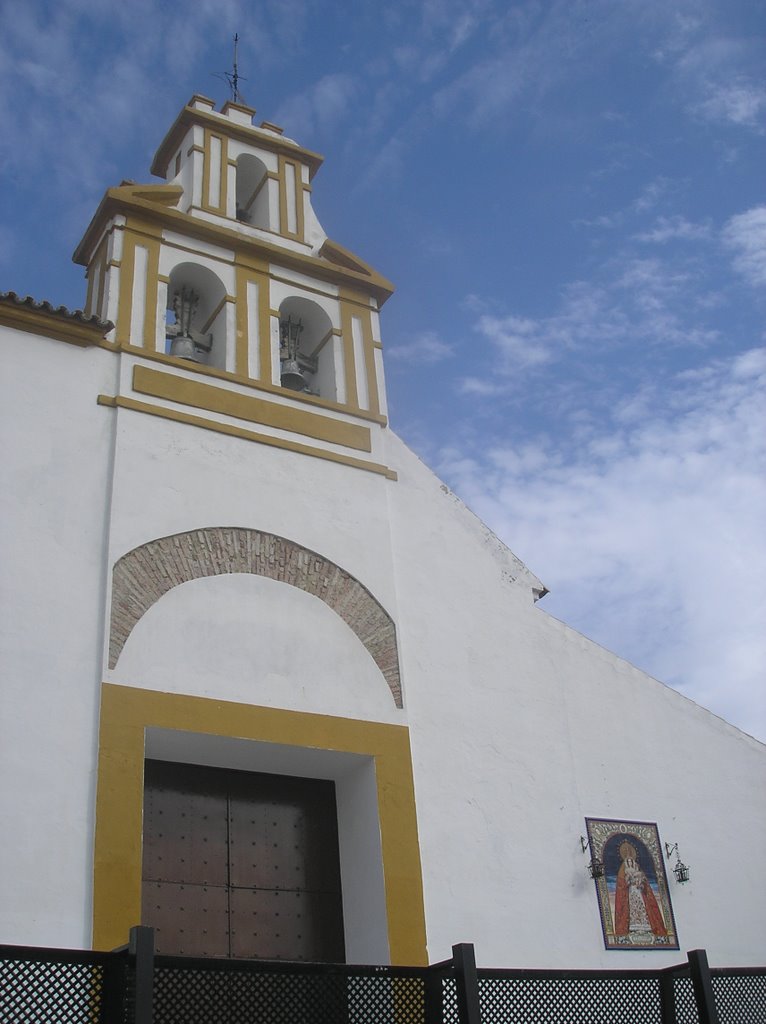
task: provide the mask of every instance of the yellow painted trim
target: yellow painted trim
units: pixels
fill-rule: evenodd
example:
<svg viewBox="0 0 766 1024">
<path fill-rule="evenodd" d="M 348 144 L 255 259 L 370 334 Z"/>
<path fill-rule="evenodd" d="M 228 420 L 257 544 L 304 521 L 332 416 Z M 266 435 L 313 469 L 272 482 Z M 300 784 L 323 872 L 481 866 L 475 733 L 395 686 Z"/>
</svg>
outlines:
<svg viewBox="0 0 766 1024">
<path fill-rule="evenodd" d="M 135 269 L 135 252 L 136 240 L 134 235 L 125 230 L 123 239 L 122 258 L 122 266 L 119 283 L 118 306 L 115 337 L 118 342 L 129 342 L 134 273 Z"/>
<path fill-rule="evenodd" d="M 157 295 L 157 276 L 161 235 L 161 226 L 132 215 L 127 220 L 124 230 L 122 266 L 120 278 L 116 338 L 118 342 L 129 343 L 133 287 L 135 271 L 135 251 L 137 243 L 147 249 L 147 277 L 144 310 L 144 323 L 140 333 L 146 348 L 154 350 Z M 147 330 L 150 339 L 147 344 Z"/>
<path fill-rule="evenodd" d="M 235 272 L 236 280 L 235 284 L 237 297 L 236 304 L 235 327 L 236 331 L 235 346 L 235 369 L 238 375 L 247 375 L 249 366 L 248 349 L 250 342 L 248 328 L 247 303 L 247 282 L 252 279 L 243 268 L 237 267 Z"/>
<path fill-rule="evenodd" d="M 302 184 L 302 170 L 301 165 L 293 161 L 289 161 L 294 166 L 295 185 L 296 221 L 296 232 L 297 236 L 300 241 L 305 241 L 305 226 L 304 203 Z"/>
<path fill-rule="evenodd" d="M 93 315 L 94 311 L 93 304 L 93 271 L 96 265 L 95 261 L 92 261 L 86 272 L 87 283 L 87 287 L 85 309 L 88 315 Z"/>
<path fill-rule="evenodd" d="M 279 404 L 154 369 L 138 365 L 133 370 L 133 390 L 137 393 L 274 428 L 301 434 L 319 440 L 367 452 L 371 452 L 371 440 L 369 428 L 310 412 L 295 409 L 291 406 Z"/>
<path fill-rule="evenodd" d="M 204 129 L 203 164 L 201 200 L 201 208 L 205 210 L 211 209 L 209 202 L 210 155 L 209 148 L 209 139 L 210 133 L 208 129 Z"/>
<path fill-rule="evenodd" d="M 136 237 L 144 240 L 161 242 L 163 233 L 161 225 L 140 215 L 130 214 L 126 217 L 125 231 Z"/>
<path fill-rule="evenodd" d="M 371 311 L 369 309 L 362 320 L 365 357 L 370 411 L 377 415 L 380 411 L 380 399 L 373 339 Z"/>
<path fill-rule="evenodd" d="M 383 346 L 381 342 L 377 341 L 373 341 L 372 344 L 373 348 L 376 349 L 382 350 Z"/>
<path fill-rule="evenodd" d="M 298 392 L 287 392 L 281 386 L 270 383 L 270 379 L 255 380 L 249 377 L 201 364 L 196 364 L 161 353 L 126 343 L 117 343 L 116 349 L 131 355 L 139 356 L 143 359 L 186 370 L 199 375 L 233 383 L 272 395 L 278 395 L 284 398 L 288 393 L 292 401 L 319 409 L 339 412 L 385 426 L 389 423 L 385 416 L 372 414 L 367 410 L 350 408 L 345 404 L 320 397 Z M 268 310 L 261 306 L 261 315 L 265 317 L 267 328 L 270 332 L 270 327 Z M 269 337 L 262 332 L 260 338 Z M 271 351 L 269 346 L 268 352 L 269 360 Z"/>
<path fill-rule="evenodd" d="M 103 262 L 101 266 L 101 270 L 95 308 L 91 308 L 91 312 L 101 317 L 104 307 L 104 301 L 106 290 L 107 276 L 110 265 L 106 258 L 108 246 L 108 239 L 105 237 L 104 244 Z M 110 264 L 114 266 L 115 262 Z"/>
<path fill-rule="evenodd" d="M 383 465 L 285 439 L 275 437 L 236 427 L 223 423 L 118 396 L 98 395 L 97 404 L 105 407 L 120 408 L 155 416 L 161 418 L 210 430 L 214 432 L 317 458 L 381 475 L 395 482 L 398 478 L 396 472 Z"/>
<path fill-rule="evenodd" d="M 190 156 L 192 153 L 197 152 L 204 154 L 204 147 L 199 145 L 195 143 L 190 146 L 187 150 L 187 156 Z"/>
<path fill-rule="evenodd" d="M 278 165 L 279 171 L 278 175 L 279 189 L 279 233 L 287 237 L 294 237 L 287 229 L 288 220 L 286 186 L 286 180 L 284 171 L 285 167 L 285 158 L 281 155 L 278 156 Z"/>
<path fill-rule="evenodd" d="M 295 161 L 279 155 L 279 189 L 280 235 L 302 242 L 304 241 L 304 222 L 303 205 L 301 189 L 301 165 Z M 288 164 L 293 167 L 295 182 L 295 208 L 296 230 L 291 232 L 288 227 L 288 212 L 287 179 L 286 169 Z"/>
<path fill-rule="evenodd" d="M 342 288 L 339 295 L 342 311 L 347 306 L 356 306 L 355 313 L 349 307 L 349 326 L 353 314 L 361 321 L 363 349 L 365 365 L 364 370 L 366 377 L 370 412 L 377 416 L 380 412 L 380 406 L 378 385 L 374 354 L 374 346 L 372 330 L 372 312 L 363 294 L 352 289 Z"/>
<path fill-rule="evenodd" d="M 226 209 L 228 178 L 228 139 L 222 131 L 205 128 L 204 133 L 204 150 L 202 196 L 202 209 L 224 216 L 226 215 Z M 212 169 L 212 138 L 218 139 L 220 143 L 218 204 L 211 204 L 209 197 L 209 188 Z"/>
<path fill-rule="evenodd" d="M 279 390 L 273 383 L 272 377 L 274 370 L 272 359 L 273 355 L 271 341 L 271 317 L 269 312 L 271 293 L 271 279 L 268 272 L 262 275 L 262 287 L 259 291 L 259 307 L 258 311 L 259 323 L 259 342 L 260 346 L 259 359 L 261 386 L 275 393 Z"/>
<path fill-rule="evenodd" d="M 94 851 L 93 948 L 106 950 L 125 943 L 130 927 L 140 922 L 141 906 L 143 790 L 146 728 L 157 728 L 361 755 L 374 759 L 377 791 L 390 956 L 393 965 L 426 965 L 427 959 L 423 888 L 409 732 L 406 727 L 187 696 L 102 683 Z"/>
<path fill-rule="evenodd" d="M 80 322 L 40 311 L 29 307 L 0 302 L 0 325 L 25 332 L 46 337 L 82 347 L 105 347 L 111 344 L 104 341 L 105 329 L 95 325 Z"/>
<path fill-rule="evenodd" d="M 85 310 L 91 315 L 100 315 L 104 290 L 104 278 L 106 273 L 107 263 L 106 257 L 108 245 L 108 235 L 105 233 L 94 254 L 87 269 L 87 275 L 88 283 Z M 97 292 L 94 296 L 94 270 L 99 270 L 99 286 Z"/>
<path fill-rule="evenodd" d="M 158 288 L 158 279 L 161 242 L 153 238 L 146 246 L 148 250 L 146 289 L 144 311 L 143 343 L 145 348 L 151 350 L 155 348 L 157 342 Z"/>
<path fill-rule="evenodd" d="M 223 216 L 226 216 L 228 207 L 228 184 L 229 180 L 228 169 L 228 138 L 224 135 L 221 140 L 220 167 L 220 177 L 221 183 L 220 194 L 220 211 Z"/>
<path fill-rule="evenodd" d="M 167 284 L 169 284 L 171 280 L 169 276 L 162 274 L 158 274 L 157 277 L 158 281 Z"/>
<path fill-rule="evenodd" d="M 344 359 L 347 404 L 355 410 L 360 408 L 359 404 L 356 377 L 356 370 L 353 338 L 352 311 L 348 303 L 341 301 L 341 322 Z"/>
</svg>

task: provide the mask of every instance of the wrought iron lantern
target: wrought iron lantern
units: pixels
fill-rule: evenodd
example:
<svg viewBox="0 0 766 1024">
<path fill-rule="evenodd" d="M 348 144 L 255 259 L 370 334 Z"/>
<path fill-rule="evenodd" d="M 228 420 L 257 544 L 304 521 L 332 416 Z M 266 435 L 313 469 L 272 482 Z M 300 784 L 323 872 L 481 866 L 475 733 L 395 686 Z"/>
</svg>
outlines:
<svg viewBox="0 0 766 1024">
<path fill-rule="evenodd" d="M 584 836 L 580 836 L 580 840 L 582 850 L 584 854 L 590 847 L 591 851 L 591 855 L 588 866 L 588 870 L 591 878 L 595 880 L 604 876 L 605 870 L 603 861 L 595 855 L 592 848 L 590 839 L 586 840 Z"/>
<path fill-rule="evenodd" d="M 684 883 L 690 880 L 690 870 L 688 866 L 681 861 L 678 849 L 678 843 L 671 844 L 665 843 L 666 856 L 669 860 L 674 851 L 676 855 L 676 863 L 673 868 L 673 872 L 678 883 Z"/>
</svg>

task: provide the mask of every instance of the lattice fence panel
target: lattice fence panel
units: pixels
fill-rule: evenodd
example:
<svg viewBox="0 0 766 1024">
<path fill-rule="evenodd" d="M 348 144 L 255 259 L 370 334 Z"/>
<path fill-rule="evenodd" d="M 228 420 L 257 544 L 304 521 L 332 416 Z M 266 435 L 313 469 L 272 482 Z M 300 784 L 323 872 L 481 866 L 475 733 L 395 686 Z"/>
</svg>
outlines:
<svg viewBox="0 0 766 1024">
<path fill-rule="evenodd" d="M 700 1024 L 692 982 L 689 976 L 674 977 L 673 984 L 673 989 L 677 1024 Z"/>
<path fill-rule="evenodd" d="M 162 967 L 156 968 L 154 988 L 154 1024 L 424 1024 L 424 982 L 422 977 L 392 977 L 387 972 L 358 974 L 348 971 L 291 972 L 283 970 L 271 972 L 258 969 L 220 970 L 196 967 Z"/>
<path fill-rule="evenodd" d="M 104 968 L 98 964 L 13 959 L 0 962 L 0 1020 L 5 1024 L 97 1024 L 102 1011 Z"/>
<path fill-rule="evenodd" d="M 766 973 L 752 973 L 750 974 L 712 974 L 712 985 L 721 1024 L 764 1024 L 766 1020 Z"/>
<path fill-rule="evenodd" d="M 653 978 L 563 977 L 529 976 L 479 977 L 479 992 L 483 1024 L 600 1024 L 613 1024 L 624 1021 L 633 1024 L 662 1024 L 659 983 Z"/>
<path fill-rule="evenodd" d="M 443 979 L 442 984 L 442 1020 L 443 1024 L 460 1024 L 459 1012 L 458 1007 L 456 983 L 454 977 L 448 977 Z"/>
</svg>

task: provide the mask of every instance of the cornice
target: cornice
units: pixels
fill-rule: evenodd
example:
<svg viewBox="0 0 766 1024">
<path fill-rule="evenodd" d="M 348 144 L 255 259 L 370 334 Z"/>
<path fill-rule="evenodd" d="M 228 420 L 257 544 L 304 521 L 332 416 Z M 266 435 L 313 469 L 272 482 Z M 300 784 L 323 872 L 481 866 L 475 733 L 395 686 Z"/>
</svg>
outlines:
<svg viewBox="0 0 766 1024">
<path fill-rule="evenodd" d="M 196 124 L 251 145 L 256 145 L 301 161 L 308 166 L 310 180 L 316 173 L 324 159 L 321 155 L 306 149 L 289 140 L 253 126 L 244 125 L 217 114 L 187 106 L 181 111 L 158 148 L 151 166 L 151 173 L 162 178 L 166 177 L 168 164 L 179 147 L 189 127 Z"/>
<path fill-rule="evenodd" d="M 254 255 L 335 284 L 354 287 L 374 296 L 381 306 L 393 293 L 394 285 L 358 257 L 329 239 L 321 246 L 329 261 L 283 248 L 259 238 L 246 237 L 240 232 L 201 218 L 196 218 L 171 208 L 177 186 L 161 185 L 131 185 L 110 188 L 105 194 L 81 241 L 73 255 L 74 262 L 86 266 L 108 220 L 117 214 L 125 215 L 132 212 L 178 233 L 234 250 L 238 253 Z"/>
</svg>

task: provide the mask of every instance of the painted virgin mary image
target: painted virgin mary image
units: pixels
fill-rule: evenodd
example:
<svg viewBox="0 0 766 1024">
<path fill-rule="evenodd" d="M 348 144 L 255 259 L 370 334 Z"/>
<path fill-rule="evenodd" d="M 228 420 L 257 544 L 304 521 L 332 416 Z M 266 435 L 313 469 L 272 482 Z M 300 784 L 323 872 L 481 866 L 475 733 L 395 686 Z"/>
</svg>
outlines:
<svg viewBox="0 0 766 1024">
<path fill-rule="evenodd" d="M 617 872 L 614 901 L 614 936 L 645 935 L 649 933 L 658 937 L 667 937 L 667 930 L 660 909 L 648 878 L 641 866 L 637 846 L 626 839 L 619 844 L 619 853 L 621 862 Z"/>
</svg>

